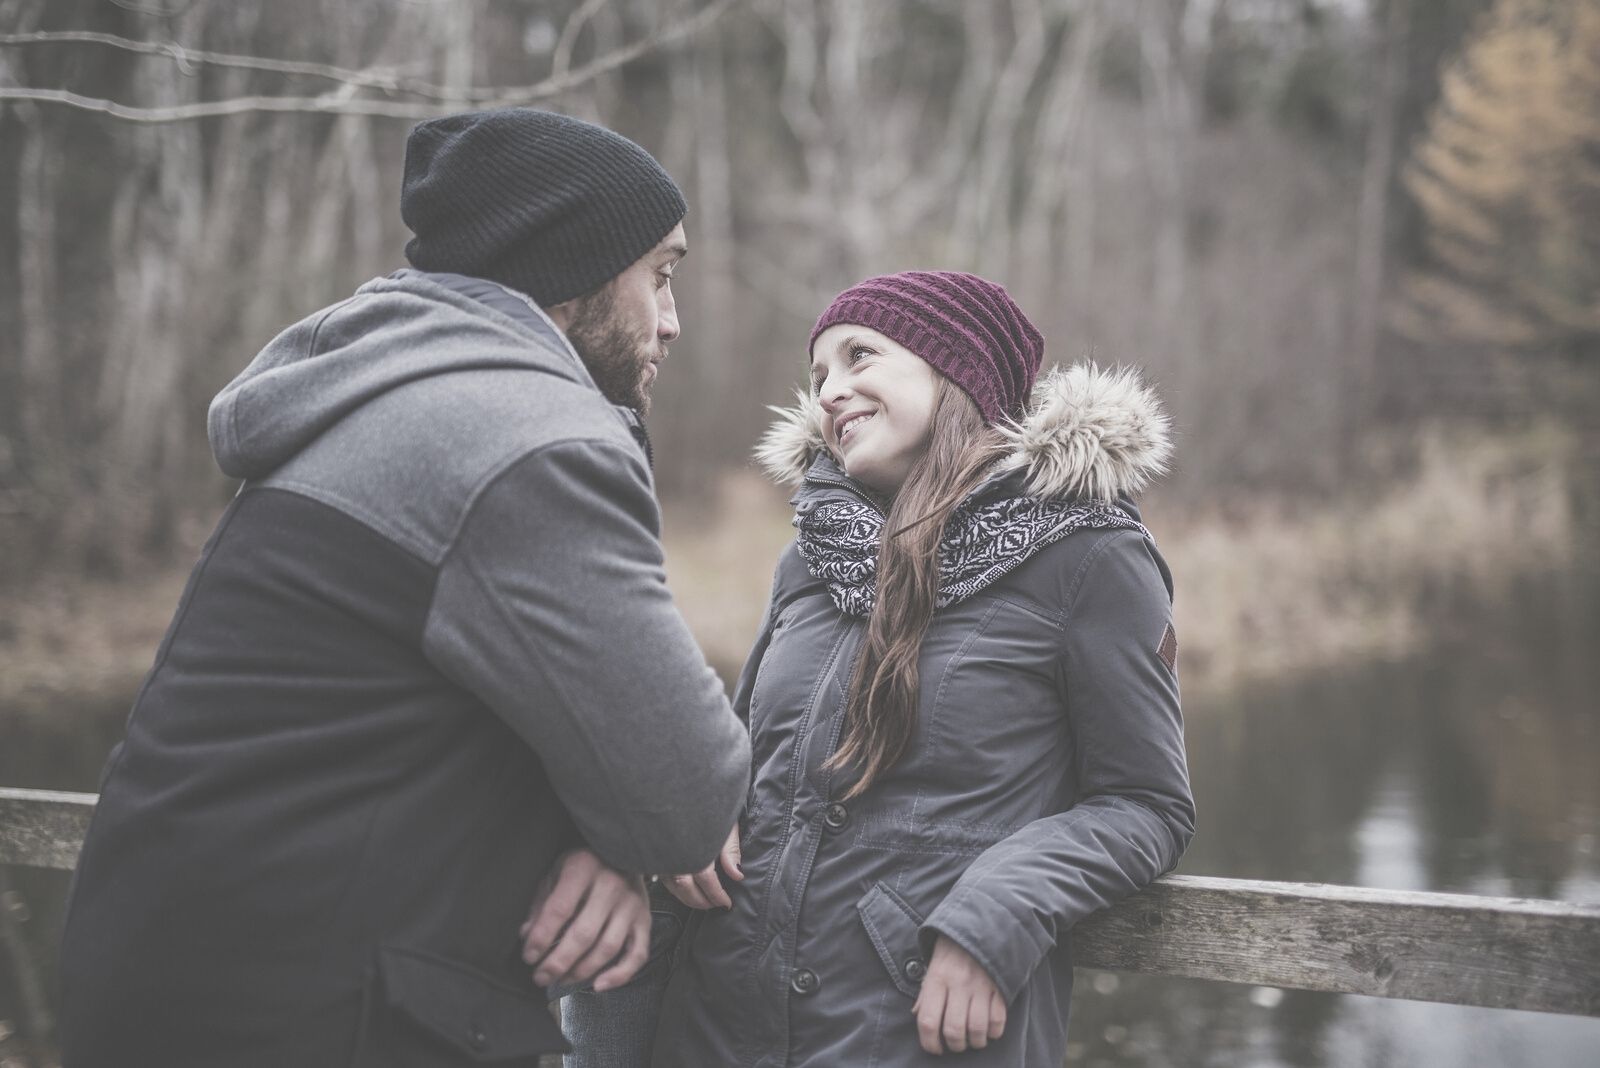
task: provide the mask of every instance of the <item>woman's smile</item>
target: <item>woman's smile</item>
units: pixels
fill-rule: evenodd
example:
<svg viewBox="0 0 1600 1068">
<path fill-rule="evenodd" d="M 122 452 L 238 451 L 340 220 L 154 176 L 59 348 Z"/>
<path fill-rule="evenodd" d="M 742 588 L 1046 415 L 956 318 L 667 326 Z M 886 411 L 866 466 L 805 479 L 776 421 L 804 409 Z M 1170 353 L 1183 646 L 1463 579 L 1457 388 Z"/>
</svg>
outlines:
<svg viewBox="0 0 1600 1068">
<path fill-rule="evenodd" d="M 874 410 L 849 413 L 841 418 L 836 423 L 836 435 L 841 449 L 847 438 L 852 437 L 857 428 L 874 418 L 879 413 Z"/>
</svg>

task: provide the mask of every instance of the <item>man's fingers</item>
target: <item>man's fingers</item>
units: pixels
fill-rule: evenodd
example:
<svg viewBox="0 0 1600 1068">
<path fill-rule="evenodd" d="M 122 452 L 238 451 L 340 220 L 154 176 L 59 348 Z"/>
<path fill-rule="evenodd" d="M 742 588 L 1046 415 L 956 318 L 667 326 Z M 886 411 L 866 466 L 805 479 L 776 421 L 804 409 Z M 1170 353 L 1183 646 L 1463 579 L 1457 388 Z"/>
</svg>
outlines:
<svg viewBox="0 0 1600 1068">
<path fill-rule="evenodd" d="M 945 1011 L 946 991 L 942 985 L 926 980 L 914 1007 L 917 1015 L 917 1026 L 920 1045 L 928 1054 L 939 1055 L 943 1052 L 940 1032 Z"/>
<path fill-rule="evenodd" d="M 558 942 L 537 963 L 534 979 L 541 986 L 548 986 L 568 974 L 575 964 L 589 952 L 606 927 L 615 899 L 615 886 L 607 886 L 606 880 L 600 880 L 561 935 Z"/>
<path fill-rule="evenodd" d="M 642 925 L 636 922 L 628 936 L 622 957 L 594 978 L 593 988 L 597 993 L 619 987 L 631 980 L 648 961 L 650 941 L 650 913 L 646 909 Z"/>
<path fill-rule="evenodd" d="M 588 949 L 557 981 L 566 984 L 584 983 L 594 977 L 621 953 L 631 932 L 632 915 L 626 909 L 611 912 Z"/>
<path fill-rule="evenodd" d="M 979 993 L 971 998 L 966 1014 L 965 1039 L 968 1047 L 974 1049 L 985 1048 L 989 1039 L 989 1023 L 990 999 L 987 993 Z"/>
<path fill-rule="evenodd" d="M 532 964 L 551 950 L 572 918 L 583 905 L 590 887 L 592 872 L 581 874 L 564 869 L 548 894 L 535 904 L 534 912 L 526 926 L 523 957 L 526 962 Z"/>
<path fill-rule="evenodd" d="M 995 991 L 990 997 L 989 1020 L 988 1034 L 990 1039 L 996 1040 L 1002 1037 L 1006 1023 L 1006 1008 L 1005 1003 L 999 992 Z"/>
<path fill-rule="evenodd" d="M 714 867 L 708 867 L 694 876 L 694 882 L 711 905 L 725 909 L 731 909 L 732 902 L 722 885 Z"/>
<path fill-rule="evenodd" d="M 942 1024 L 940 1029 L 946 1048 L 953 1052 L 964 1052 L 967 1047 L 967 1021 L 970 993 L 963 989 L 951 990 L 947 997 Z"/>
</svg>

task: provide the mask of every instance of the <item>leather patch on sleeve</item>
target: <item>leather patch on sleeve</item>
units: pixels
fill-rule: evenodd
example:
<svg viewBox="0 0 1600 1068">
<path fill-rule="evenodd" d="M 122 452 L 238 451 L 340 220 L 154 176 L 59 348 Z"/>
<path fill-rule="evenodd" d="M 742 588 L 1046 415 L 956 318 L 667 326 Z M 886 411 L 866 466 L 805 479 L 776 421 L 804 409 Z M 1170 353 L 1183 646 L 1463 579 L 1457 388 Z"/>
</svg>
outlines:
<svg viewBox="0 0 1600 1068">
<path fill-rule="evenodd" d="M 1157 651 L 1160 658 L 1170 670 L 1175 672 L 1178 648 L 1175 630 L 1170 621 L 1165 628 L 1163 636 Z"/>
</svg>

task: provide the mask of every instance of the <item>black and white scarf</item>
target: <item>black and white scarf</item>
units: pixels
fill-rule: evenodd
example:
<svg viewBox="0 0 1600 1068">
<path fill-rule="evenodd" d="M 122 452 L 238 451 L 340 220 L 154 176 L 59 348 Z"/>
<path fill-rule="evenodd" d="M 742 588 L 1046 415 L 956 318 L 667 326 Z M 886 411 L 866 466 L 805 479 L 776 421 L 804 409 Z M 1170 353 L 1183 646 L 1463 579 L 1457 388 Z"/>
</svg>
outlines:
<svg viewBox="0 0 1600 1068">
<path fill-rule="evenodd" d="M 1020 496 L 984 503 L 963 504 L 953 512 L 938 546 L 940 584 L 935 606 L 942 608 L 971 596 L 1022 564 L 1040 549 L 1080 529 L 1130 529 L 1150 538 L 1147 528 L 1119 509 L 1103 503 L 1049 501 Z M 812 576 L 827 582 L 832 600 L 842 613 L 859 617 L 869 617 L 875 603 L 877 561 L 885 516 L 875 507 L 853 499 L 824 502 L 797 514 L 794 521 L 799 533 L 797 547 Z"/>
</svg>

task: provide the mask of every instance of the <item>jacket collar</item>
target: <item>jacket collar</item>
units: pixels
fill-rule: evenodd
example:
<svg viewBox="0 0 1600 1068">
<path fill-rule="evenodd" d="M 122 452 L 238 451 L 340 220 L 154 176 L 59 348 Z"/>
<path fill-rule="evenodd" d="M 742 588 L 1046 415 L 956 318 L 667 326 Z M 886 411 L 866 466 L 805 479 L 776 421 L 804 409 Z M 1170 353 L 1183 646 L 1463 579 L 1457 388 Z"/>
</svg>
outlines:
<svg viewBox="0 0 1600 1068">
<path fill-rule="evenodd" d="M 977 494 L 1014 482 L 1020 492 L 1042 499 L 1090 499 L 1110 502 L 1129 500 L 1168 469 L 1173 451 L 1169 418 L 1155 393 L 1130 369 L 1103 370 L 1090 363 L 1049 370 L 1036 384 L 1028 410 L 1019 421 L 997 425 L 1008 449 Z M 793 408 L 772 407 L 778 417 L 755 448 L 756 458 L 775 481 L 811 488 L 834 484 L 855 487 L 823 443 L 820 402 L 809 391 L 798 390 Z"/>
</svg>

